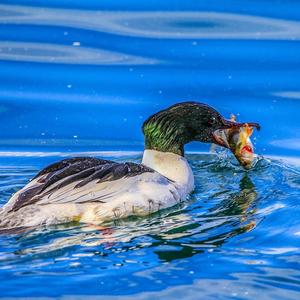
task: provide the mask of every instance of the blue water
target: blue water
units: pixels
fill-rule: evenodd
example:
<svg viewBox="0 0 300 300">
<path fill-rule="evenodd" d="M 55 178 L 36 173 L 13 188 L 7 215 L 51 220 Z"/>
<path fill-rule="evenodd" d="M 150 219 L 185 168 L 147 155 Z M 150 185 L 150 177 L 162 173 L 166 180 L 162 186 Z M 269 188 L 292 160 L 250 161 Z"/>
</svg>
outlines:
<svg viewBox="0 0 300 300">
<path fill-rule="evenodd" d="M 210 103 L 225 116 L 235 113 L 241 121 L 258 121 L 263 129 L 254 136 L 255 150 L 261 157 L 254 169 L 246 173 L 239 168 L 228 153 L 219 157 L 201 153 L 209 150 L 209 145 L 193 143 L 187 147 L 189 159 L 196 177 L 196 191 L 184 204 L 146 218 L 131 219 L 108 224 L 105 230 L 79 224 L 68 224 L 12 235 L 0 236 L 0 297 L 67 296 L 71 298 L 87 295 L 109 299 L 153 298 L 222 299 L 298 299 L 300 290 L 300 158 L 300 1 L 237 0 L 225 1 L 133 0 L 111 1 L 1 0 L 0 8 L 0 204 L 4 204 L 13 192 L 19 189 L 40 169 L 51 162 L 73 155 L 91 155 L 119 160 L 139 161 L 143 147 L 141 124 L 149 115 L 176 102 L 194 100 Z"/>
</svg>

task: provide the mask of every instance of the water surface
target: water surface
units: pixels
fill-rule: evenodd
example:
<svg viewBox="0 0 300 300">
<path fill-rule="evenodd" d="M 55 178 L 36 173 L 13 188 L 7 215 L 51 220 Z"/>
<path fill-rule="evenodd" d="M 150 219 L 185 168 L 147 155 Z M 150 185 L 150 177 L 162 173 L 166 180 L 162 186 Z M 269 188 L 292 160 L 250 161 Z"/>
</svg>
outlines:
<svg viewBox="0 0 300 300">
<path fill-rule="evenodd" d="M 37 229 L 13 235 L 1 235 L 0 240 L 0 280 L 2 287 L 1 295 L 19 297 L 31 296 L 90 295 L 101 295 L 106 299 L 113 295 L 134 296 L 140 299 L 150 299 L 154 296 L 170 298 L 175 297 L 179 293 L 190 299 L 195 299 L 196 295 L 209 299 L 224 298 L 250 299 L 264 292 L 265 300 L 275 296 L 284 299 L 296 299 L 300 289 L 299 241 L 300 237 L 299 217 L 300 213 L 299 199 L 300 195 L 300 169 L 283 160 L 273 159 L 260 159 L 253 170 L 246 172 L 240 169 L 232 159 L 205 154 L 190 154 L 188 157 L 196 177 L 196 189 L 189 199 L 180 205 L 145 218 L 135 218 L 110 222 L 100 229 L 94 226 L 73 223 Z M 2 205 L 12 193 L 24 185 L 45 164 L 63 158 L 46 155 L 40 156 L 1 158 L 0 181 L 0 199 Z M 109 159 L 139 161 L 140 154 L 116 154 Z M 65 157 L 78 154 L 65 153 Z M 108 155 L 102 152 L 101 158 Z"/>
<path fill-rule="evenodd" d="M 148 217 L 108 223 L 105 230 L 81 224 L 67 224 L 11 235 L 0 235 L 0 297 L 75 297 L 92 296 L 115 300 L 119 296 L 125 299 L 179 298 L 192 299 L 298 299 L 300 288 L 299 246 L 300 242 L 300 188 L 300 122 L 299 118 L 300 104 L 300 1 L 236 0 L 227 1 L 153 0 L 91 1 L 35 0 L 2 0 L 0 6 L 0 205 L 4 204 L 14 192 L 21 188 L 41 168 L 54 161 L 78 154 L 125 160 L 139 161 L 143 147 L 141 124 L 149 115 L 179 101 L 196 100 L 211 104 L 225 116 L 235 113 L 240 121 L 258 121 L 263 129 L 253 137 L 257 153 L 263 156 L 252 171 L 244 172 L 226 155 L 220 158 L 197 151 L 208 151 L 209 145 L 194 143 L 186 148 L 199 154 L 188 154 L 196 178 L 196 190 L 183 204 Z"/>
</svg>

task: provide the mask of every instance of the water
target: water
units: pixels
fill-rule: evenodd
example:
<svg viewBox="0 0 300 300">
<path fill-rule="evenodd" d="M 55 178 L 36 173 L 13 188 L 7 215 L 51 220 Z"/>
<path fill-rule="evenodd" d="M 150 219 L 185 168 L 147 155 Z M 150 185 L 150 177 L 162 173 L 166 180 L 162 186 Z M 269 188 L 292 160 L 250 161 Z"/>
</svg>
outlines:
<svg viewBox="0 0 300 300">
<path fill-rule="evenodd" d="M 134 218 L 106 224 L 103 229 L 79 224 L 67 224 L 11 235 L 0 235 L 0 297 L 57 297 L 65 295 L 70 298 L 88 296 L 106 299 L 133 299 L 171 298 L 202 299 L 298 299 L 300 288 L 299 246 L 300 152 L 300 67 L 300 3 L 296 1 L 239 0 L 223 1 L 135 0 L 111 1 L 2 0 L 0 6 L 0 205 L 4 204 L 13 192 L 19 189 L 41 168 L 54 161 L 79 154 L 123 160 L 139 161 L 144 146 L 140 126 L 147 116 L 174 103 L 187 100 L 199 100 L 214 106 L 225 116 L 235 113 L 241 121 L 259 121 L 263 130 L 254 136 L 256 151 L 261 157 L 254 169 L 248 172 L 242 171 L 228 154 L 218 157 L 198 152 L 208 151 L 209 145 L 193 143 L 186 150 L 199 153 L 187 155 L 196 177 L 196 190 L 183 204 L 146 218 Z"/>
<path fill-rule="evenodd" d="M 1 296 L 20 296 L 99 295 L 110 296 L 135 294 L 138 299 L 150 299 L 154 296 L 171 298 L 181 294 L 190 299 L 195 299 L 196 295 L 210 299 L 218 297 L 222 299 L 229 298 L 250 299 L 264 292 L 266 299 L 276 295 L 282 299 L 296 298 L 300 290 L 300 269 L 299 250 L 300 228 L 299 223 L 300 167 L 290 166 L 287 162 L 267 159 L 260 159 L 253 170 L 246 173 L 229 160 L 206 154 L 187 155 L 195 174 L 196 182 L 196 190 L 184 204 L 161 212 L 147 218 L 136 218 L 108 223 L 102 228 L 77 224 L 66 224 L 8 236 L 1 236 L 0 245 L 0 280 L 2 287 Z M 1 159 L 1 188 L 0 199 L 3 204 L 10 194 L 27 182 L 32 175 L 50 160 L 62 159 L 59 157 L 25 157 L 19 158 Z M 118 160 L 139 161 L 140 155 L 131 155 L 122 157 L 108 157 Z"/>
</svg>

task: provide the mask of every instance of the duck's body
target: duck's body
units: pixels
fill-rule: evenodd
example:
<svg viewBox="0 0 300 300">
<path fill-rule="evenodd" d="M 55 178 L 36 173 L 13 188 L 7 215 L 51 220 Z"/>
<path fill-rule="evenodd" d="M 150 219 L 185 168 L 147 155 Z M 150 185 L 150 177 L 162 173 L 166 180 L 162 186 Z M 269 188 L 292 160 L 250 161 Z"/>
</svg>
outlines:
<svg viewBox="0 0 300 300">
<path fill-rule="evenodd" d="M 85 157 L 71 158 L 49 166 L 43 170 L 22 189 L 15 194 L 3 208 L 0 226 L 7 228 L 27 226 L 35 226 L 43 224 L 53 224 L 65 222 L 76 221 L 95 224 L 118 218 L 123 218 L 133 215 L 146 215 L 174 205 L 185 199 L 188 194 L 193 190 L 194 180 L 192 172 L 186 159 L 173 153 L 166 153 L 147 149 L 144 153 L 142 164 L 126 163 L 118 163 L 111 161 Z"/>
<path fill-rule="evenodd" d="M 43 224 L 54 224 L 75 221 L 90 223 L 99 223 L 109 220 L 127 217 L 133 215 L 146 215 L 174 205 L 185 199 L 194 187 L 194 179 L 191 168 L 184 157 L 183 148 L 184 144 L 192 140 L 198 140 L 206 142 L 213 142 L 213 132 L 218 129 L 229 128 L 232 124 L 225 120 L 214 110 L 206 105 L 193 102 L 188 102 L 173 106 L 150 117 L 144 124 L 143 129 L 146 140 L 146 147 L 141 164 L 129 163 L 121 163 L 93 158 L 85 157 L 66 159 L 47 167 L 38 173 L 26 186 L 16 193 L 0 211 L 0 228 L 9 228 L 37 226 Z"/>
</svg>

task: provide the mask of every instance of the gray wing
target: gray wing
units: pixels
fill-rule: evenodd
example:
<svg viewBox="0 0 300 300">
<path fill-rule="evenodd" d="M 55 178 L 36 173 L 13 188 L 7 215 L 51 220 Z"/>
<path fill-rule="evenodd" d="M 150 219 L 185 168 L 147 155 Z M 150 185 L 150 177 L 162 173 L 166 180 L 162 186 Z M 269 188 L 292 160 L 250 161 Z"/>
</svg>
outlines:
<svg viewBox="0 0 300 300">
<path fill-rule="evenodd" d="M 85 157 L 75 157 L 77 158 L 66 159 L 51 165 L 40 171 L 32 180 L 32 184 L 30 183 L 17 193 L 16 198 L 10 207 L 10 210 L 15 211 L 23 207 L 37 202 L 47 196 L 61 189 L 66 186 L 76 182 L 74 189 L 79 189 L 91 182 L 100 183 L 102 182 L 113 181 L 123 178 L 133 177 L 146 172 L 154 172 L 153 170 L 143 165 L 129 162 L 125 163 L 119 163 L 107 160 L 103 160 L 95 158 Z"/>
</svg>

